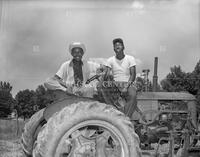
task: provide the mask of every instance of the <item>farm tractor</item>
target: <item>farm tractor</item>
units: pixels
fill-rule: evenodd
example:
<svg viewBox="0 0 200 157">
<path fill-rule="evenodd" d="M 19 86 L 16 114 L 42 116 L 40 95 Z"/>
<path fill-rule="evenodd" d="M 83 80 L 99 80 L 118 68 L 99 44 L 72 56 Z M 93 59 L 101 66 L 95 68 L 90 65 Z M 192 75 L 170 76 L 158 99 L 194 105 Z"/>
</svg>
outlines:
<svg viewBox="0 0 200 157">
<path fill-rule="evenodd" d="M 186 93 L 152 92 L 142 92 L 137 94 L 137 108 L 131 117 L 127 117 L 123 112 L 123 108 L 125 103 L 125 99 L 121 94 L 119 90 L 116 86 L 109 87 L 101 84 L 112 80 L 101 75 L 96 75 L 87 81 L 87 83 L 97 79 L 99 80 L 97 90 L 97 94 L 92 98 L 79 96 L 59 90 L 52 91 L 52 95 L 53 101 L 45 108 L 35 113 L 26 124 L 22 136 L 22 148 L 26 157 L 102 157 L 189 157 L 189 153 L 199 151 L 198 144 L 199 140 L 198 123 L 194 96 Z"/>
</svg>

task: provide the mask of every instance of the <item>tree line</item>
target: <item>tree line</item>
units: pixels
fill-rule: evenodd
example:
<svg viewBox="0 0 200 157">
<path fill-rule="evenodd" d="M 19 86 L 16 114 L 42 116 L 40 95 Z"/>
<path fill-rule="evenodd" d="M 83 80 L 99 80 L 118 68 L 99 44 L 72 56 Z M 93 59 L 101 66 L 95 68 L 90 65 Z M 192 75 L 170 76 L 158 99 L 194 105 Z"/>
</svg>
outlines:
<svg viewBox="0 0 200 157">
<path fill-rule="evenodd" d="M 37 111 L 45 107 L 46 107 L 47 104 L 51 102 L 53 98 L 51 92 L 52 91 L 47 90 L 43 85 L 39 85 L 36 89 L 37 90 L 32 90 L 26 89 L 18 92 L 14 98 L 13 97 L 11 93 L 12 87 L 10 83 L 4 81 L 0 81 L 0 118 L 2 117 L 6 117 L 11 114 L 14 110 L 18 112 L 17 113 L 19 117 L 28 118 L 32 115 Z M 176 66 L 176 65 L 170 68 L 170 71 L 166 76 L 160 83 L 158 87 L 158 91 L 177 92 L 183 92 L 181 91 L 187 92 L 196 96 L 197 101 L 197 105 L 200 112 L 200 59 L 194 68 L 195 69 L 191 72 L 184 72 L 181 67 L 182 66 Z M 144 91 L 145 81 L 144 79 L 139 77 L 138 79 L 137 77 L 137 86 L 139 91 Z M 152 91 L 152 84 L 149 80 L 148 87 L 149 91 Z"/>
<path fill-rule="evenodd" d="M 37 111 L 45 107 L 46 107 L 46 105 L 52 101 L 52 95 L 50 91 L 46 89 L 43 85 L 39 85 L 36 90 L 32 90 L 26 89 L 18 92 L 14 98 L 13 98 L 11 93 L 12 87 L 9 82 L 5 82 L 1 81 L 0 84 L 0 117 L 6 117 L 12 113 L 10 112 L 17 111 L 17 116 L 26 119 L 24 118 L 29 118 Z"/>
<path fill-rule="evenodd" d="M 170 72 L 161 82 L 161 88 L 162 86 L 163 91 L 172 92 L 179 92 L 184 91 L 194 95 L 196 98 L 197 104 L 197 108 L 200 113 L 200 60 L 199 60 L 194 68 L 192 72 L 184 72 L 181 67 L 182 66 L 177 66 L 171 67 Z"/>
</svg>

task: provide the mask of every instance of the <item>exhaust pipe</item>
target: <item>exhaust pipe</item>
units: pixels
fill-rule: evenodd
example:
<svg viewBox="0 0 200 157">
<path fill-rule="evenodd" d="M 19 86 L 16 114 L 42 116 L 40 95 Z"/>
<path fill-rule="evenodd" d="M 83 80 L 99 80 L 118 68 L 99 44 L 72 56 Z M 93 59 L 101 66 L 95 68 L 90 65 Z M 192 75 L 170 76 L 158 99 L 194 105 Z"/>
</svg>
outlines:
<svg viewBox="0 0 200 157">
<path fill-rule="evenodd" d="M 158 64 L 158 57 L 155 57 L 154 62 L 154 69 L 153 82 L 153 92 L 157 92 L 157 86 L 158 78 L 157 74 Z"/>
</svg>

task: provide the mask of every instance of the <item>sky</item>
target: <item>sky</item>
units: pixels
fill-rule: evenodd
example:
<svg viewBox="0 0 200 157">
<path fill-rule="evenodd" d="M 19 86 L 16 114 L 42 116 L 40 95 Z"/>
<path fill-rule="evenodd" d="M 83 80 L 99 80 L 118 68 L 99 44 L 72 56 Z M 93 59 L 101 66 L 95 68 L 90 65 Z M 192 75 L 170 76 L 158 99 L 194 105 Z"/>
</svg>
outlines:
<svg viewBox="0 0 200 157">
<path fill-rule="evenodd" d="M 13 87 L 12 94 L 14 95 L 21 90 L 30 89 L 36 90 L 37 86 L 43 84 L 46 79 L 54 75 L 62 63 L 71 58 L 68 48 L 69 44 L 75 41 L 81 42 L 85 44 L 87 50 L 84 56 L 85 59 L 94 58 L 107 58 L 114 55 L 112 40 L 119 37 L 124 40 L 126 54 L 133 55 L 137 61 L 137 73 L 141 73 L 143 69 L 150 69 L 149 79 L 152 80 L 154 61 L 154 57 L 158 57 L 158 73 L 159 81 L 164 79 L 174 65 L 180 65 L 183 71 L 187 72 L 191 72 L 200 58 L 200 24 L 199 20 L 200 12 L 200 0 L 106 0 L 77 0 L 73 1 L 67 0 L 39 0 L 35 1 L 31 0 L 0 0 L 0 80 L 10 82 Z"/>
</svg>

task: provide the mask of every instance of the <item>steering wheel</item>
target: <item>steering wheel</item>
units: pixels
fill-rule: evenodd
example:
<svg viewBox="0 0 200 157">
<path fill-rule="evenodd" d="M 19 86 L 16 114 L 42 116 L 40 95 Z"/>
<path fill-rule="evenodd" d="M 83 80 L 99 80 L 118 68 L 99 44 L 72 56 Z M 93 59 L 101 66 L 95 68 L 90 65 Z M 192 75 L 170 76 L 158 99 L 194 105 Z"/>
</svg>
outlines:
<svg viewBox="0 0 200 157">
<path fill-rule="evenodd" d="M 101 75 L 97 74 L 93 76 L 87 80 L 85 84 L 89 84 L 91 82 L 96 79 L 98 80 Z"/>
</svg>

